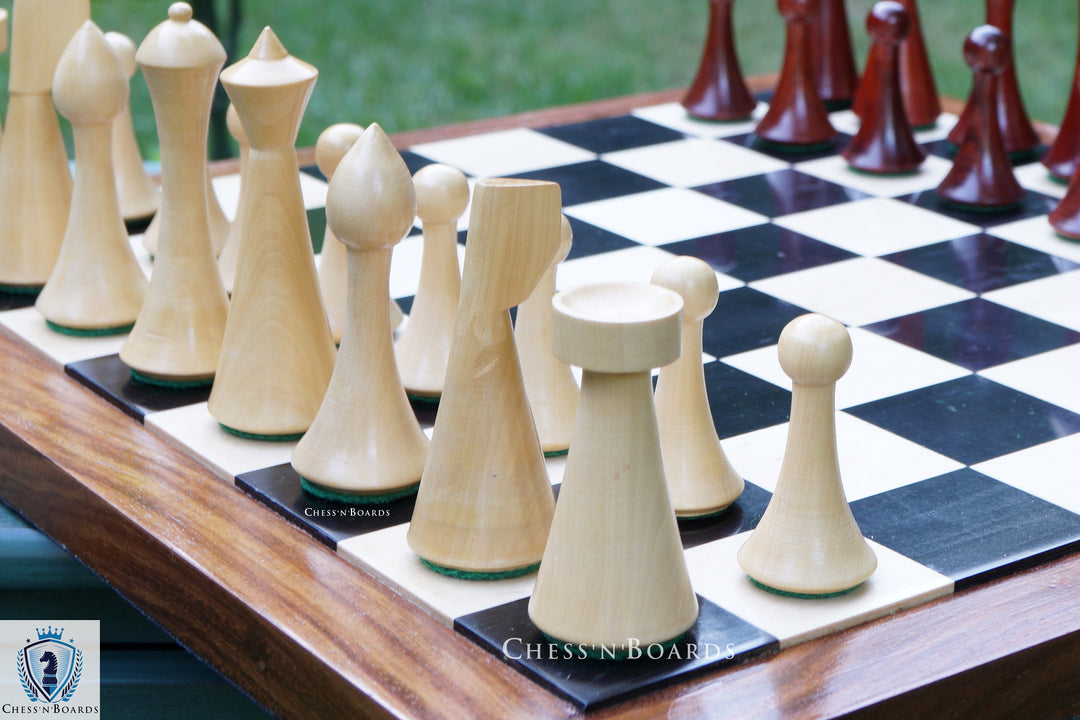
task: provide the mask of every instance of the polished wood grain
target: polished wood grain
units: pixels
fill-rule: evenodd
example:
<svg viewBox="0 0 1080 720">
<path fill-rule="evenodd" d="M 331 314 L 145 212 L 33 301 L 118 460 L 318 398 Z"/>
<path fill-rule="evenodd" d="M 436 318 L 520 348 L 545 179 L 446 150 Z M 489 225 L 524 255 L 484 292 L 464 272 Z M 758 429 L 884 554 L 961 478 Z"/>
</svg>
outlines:
<svg viewBox="0 0 1080 720">
<path fill-rule="evenodd" d="M 218 479 L 205 468 L 85 390 L 16 341 L 0 335 L 0 498 L 76 555 L 181 642 L 271 710 L 284 717 L 565 718 L 579 716 L 575 709 L 480 649 Z M 747 720 L 784 717 L 963 718 L 1073 717 L 1080 708 L 1080 555 L 1074 555 L 874 622 L 790 648 L 774 656 L 703 676 L 590 714 L 589 718 L 688 718 L 721 714 Z M 682 97 L 679 90 L 480 121 L 393 137 L 398 147 L 480 131 L 583 121 Z M 214 172 L 229 172 L 227 163 L 214 166 Z"/>
</svg>

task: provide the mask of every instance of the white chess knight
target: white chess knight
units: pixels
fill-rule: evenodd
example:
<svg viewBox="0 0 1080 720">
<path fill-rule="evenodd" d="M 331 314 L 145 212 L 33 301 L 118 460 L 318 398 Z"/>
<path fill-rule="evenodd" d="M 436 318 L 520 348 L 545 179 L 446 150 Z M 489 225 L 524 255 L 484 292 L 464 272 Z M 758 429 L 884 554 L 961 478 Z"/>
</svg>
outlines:
<svg viewBox="0 0 1080 720">
<path fill-rule="evenodd" d="M 857 526 L 845 496 L 840 475 L 835 434 L 835 384 L 847 370 L 853 357 L 850 335 L 840 322 L 812 313 L 795 319 L 782 332 L 778 347 L 780 364 L 793 383 L 791 417 L 783 462 L 773 496 L 761 521 L 738 553 L 738 563 L 751 578 L 767 588 L 800 595 L 823 595 L 848 591 L 865 581 L 876 570 L 877 558 Z"/>
</svg>

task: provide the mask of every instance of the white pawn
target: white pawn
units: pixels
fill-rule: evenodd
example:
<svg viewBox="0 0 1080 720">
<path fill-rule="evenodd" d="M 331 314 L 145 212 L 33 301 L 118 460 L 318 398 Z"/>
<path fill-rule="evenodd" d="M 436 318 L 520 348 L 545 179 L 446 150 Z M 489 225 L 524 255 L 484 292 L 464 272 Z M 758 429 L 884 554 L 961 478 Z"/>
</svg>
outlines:
<svg viewBox="0 0 1080 720">
<path fill-rule="evenodd" d="M 467 208 L 469 197 L 468 181 L 460 171 L 445 165 L 433 164 L 420 169 L 413 178 L 417 196 L 417 212 L 423 224 L 423 249 L 419 281 L 407 324 L 396 345 L 397 364 L 406 390 L 413 397 L 438 398 L 442 394 L 457 311 L 460 288 L 460 277 L 457 252 L 457 222 Z"/>
<path fill-rule="evenodd" d="M 77 169 L 69 218 L 57 262 L 36 303 L 41 314 L 59 331 L 77 334 L 97 334 L 127 332 L 136 321 L 146 293 L 148 282 L 134 256 L 120 212 L 113 176 L 110 142 L 114 118 L 127 106 L 128 79 L 100 29 L 88 19 L 73 37 L 58 62 L 52 93 L 58 110 L 72 123 Z"/>
<path fill-rule="evenodd" d="M 665 480 L 649 370 L 675 361 L 680 351 L 682 301 L 677 293 L 654 285 L 615 283 L 581 286 L 554 296 L 553 347 L 557 357 L 583 369 L 578 411 L 558 502 L 528 610 L 531 620 L 549 637 L 598 652 L 626 653 L 635 643 L 643 647 L 676 639 L 694 624 L 699 614 Z"/>
<path fill-rule="evenodd" d="M 125 220 L 138 220 L 152 217 L 160 207 L 160 192 L 147 173 L 134 132 L 130 104 L 126 104 L 112 124 L 112 150 L 114 171 L 121 214 Z M 109 32 L 104 35 L 117 57 L 129 83 L 137 71 L 137 65 L 135 60 L 136 46 L 130 38 L 118 32 Z"/>
<path fill-rule="evenodd" d="M 554 355 L 552 348 L 552 308 L 551 299 L 555 292 L 557 265 L 565 259 L 570 251 L 572 242 L 572 228 L 564 215 L 561 224 L 561 241 L 559 251 L 529 299 L 518 307 L 515 328 L 515 337 L 521 359 L 522 371 L 543 451 L 547 455 L 564 454 L 568 449 L 577 407 L 578 387 L 569 366 Z"/>
<path fill-rule="evenodd" d="M 330 184 L 327 199 L 328 220 L 347 248 L 348 300 L 338 360 L 316 419 L 295 450 L 291 461 L 309 493 L 349 502 L 385 501 L 416 490 L 427 455 L 428 441 L 410 407 L 395 366 L 388 304 L 381 301 L 387 297 L 392 248 L 407 234 L 415 216 L 416 198 L 408 169 L 380 127 L 373 123 L 344 157 Z"/>
<path fill-rule="evenodd" d="M 700 259 L 683 256 L 669 261 L 654 272 L 651 282 L 678 292 L 684 301 L 682 352 L 678 360 L 660 370 L 655 393 L 655 401 L 668 485 L 676 515 L 689 518 L 714 514 L 726 508 L 738 498 L 744 487 L 744 480 L 732 467 L 721 447 L 714 425 L 707 395 L 703 366 L 701 361 L 703 320 L 715 309 L 719 293 L 717 278 L 711 267 Z"/>
<path fill-rule="evenodd" d="M 876 556 L 856 525 L 844 494 L 837 455 L 835 427 L 835 384 L 848 368 L 852 358 L 852 346 L 846 327 L 832 319 L 813 314 L 796 318 L 782 331 L 778 348 L 780 364 L 793 383 L 791 417 L 783 462 L 773 496 L 758 526 L 738 552 L 738 564 L 758 584 L 777 591 L 799 595 L 825 595 L 848 591 L 866 580 L 876 568 Z"/>
</svg>

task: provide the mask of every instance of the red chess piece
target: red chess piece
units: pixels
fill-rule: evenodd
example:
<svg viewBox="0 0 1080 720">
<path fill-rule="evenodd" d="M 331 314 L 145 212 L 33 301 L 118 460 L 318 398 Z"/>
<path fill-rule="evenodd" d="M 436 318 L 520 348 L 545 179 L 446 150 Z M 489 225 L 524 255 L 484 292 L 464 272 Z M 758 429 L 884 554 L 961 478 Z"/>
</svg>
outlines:
<svg viewBox="0 0 1080 720">
<path fill-rule="evenodd" d="M 860 86 L 860 99 L 862 106 L 862 121 L 859 131 L 842 154 L 852 168 L 869 173 L 901 173 L 915 171 L 925 158 L 926 152 L 916 141 L 904 108 L 899 75 L 899 47 L 909 31 L 909 17 L 903 5 L 892 0 L 885 0 L 875 4 L 868 15 L 867 28 L 872 44 L 865 74 Z"/>
<path fill-rule="evenodd" d="M 818 0 L 778 0 L 778 8 L 787 25 L 784 58 L 779 80 L 767 113 L 758 124 L 755 132 L 762 139 L 784 145 L 807 146 L 825 144 L 834 137 L 835 131 L 829 120 L 826 108 L 818 93 L 813 73 L 810 39 L 811 23 L 819 8 Z"/>
<path fill-rule="evenodd" d="M 1010 40 L 1005 67 L 998 82 L 996 109 L 1006 152 L 1014 156 L 1031 155 L 1038 145 L 1039 140 L 1026 111 L 1018 85 L 1011 42 L 1014 0 L 987 0 L 987 24 L 999 28 Z M 955 145 L 962 144 L 968 127 L 974 120 L 969 102 L 948 138 Z"/>
<path fill-rule="evenodd" d="M 691 116 L 708 120 L 724 121 L 743 120 L 749 118 L 756 105 L 756 101 L 747 88 L 739 65 L 732 28 L 732 7 L 734 0 L 710 0 L 710 19 L 708 35 L 696 77 L 681 102 Z"/>
<path fill-rule="evenodd" d="M 844 0 L 820 0 L 820 10 L 812 21 L 811 42 L 813 49 L 812 53 L 818 92 L 827 109 L 842 109 L 850 106 L 856 94 L 858 80 Z"/>
<path fill-rule="evenodd" d="M 1080 173 L 1073 176 L 1066 193 L 1058 205 L 1049 215 L 1048 219 L 1050 224 L 1056 232 L 1065 237 L 1076 240 L 1080 240 L 1080 185 L 1077 181 L 1077 177 Z"/>
<path fill-rule="evenodd" d="M 966 112 L 971 118 L 969 127 L 957 152 L 952 169 L 936 190 L 938 195 L 947 202 L 988 210 L 1003 209 L 1014 206 L 1023 200 L 1025 192 L 1016 180 L 1005 147 L 996 110 L 997 104 L 998 77 L 1009 63 L 1011 42 L 1008 36 L 998 28 L 990 25 L 983 25 L 972 31 L 964 45 L 964 59 L 974 72 L 973 87 Z"/>
<path fill-rule="evenodd" d="M 1078 51 L 1076 66 L 1072 82 L 1072 87 L 1064 116 L 1055 140 L 1041 161 L 1053 177 L 1063 182 L 1068 183 L 1080 165 L 1080 51 Z"/>
<path fill-rule="evenodd" d="M 933 127 L 941 113 L 940 102 L 924 40 L 916 0 L 899 0 L 907 12 L 909 20 L 909 33 L 900 47 L 900 69 L 901 89 L 908 119 L 913 128 Z"/>
</svg>

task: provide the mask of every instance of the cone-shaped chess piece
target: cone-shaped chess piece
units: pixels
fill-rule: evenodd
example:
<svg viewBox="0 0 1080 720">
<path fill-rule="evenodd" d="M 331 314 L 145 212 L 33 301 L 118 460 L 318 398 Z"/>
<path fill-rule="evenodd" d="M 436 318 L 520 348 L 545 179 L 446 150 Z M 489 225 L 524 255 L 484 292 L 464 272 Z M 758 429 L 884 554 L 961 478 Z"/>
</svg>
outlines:
<svg viewBox="0 0 1080 720">
<path fill-rule="evenodd" d="M 1022 202 L 1026 193 L 1015 177 L 1003 140 L 999 124 L 999 115 L 995 110 L 998 91 L 998 77 L 1008 64 L 1011 51 L 1009 37 L 995 26 L 984 25 L 972 30 L 964 45 L 964 59 L 974 72 L 972 92 L 965 113 L 972 118 L 949 172 L 935 192 L 946 202 L 988 210 L 1008 209 Z"/>
<path fill-rule="evenodd" d="M 434 164 L 420 169 L 413 178 L 417 195 L 417 210 L 423 225 L 423 247 L 419 281 L 407 324 L 396 345 L 397 364 L 406 390 L 412 396 L 422 398 L 437 398 L 442 394 L 453 336 L 460 289 L 460 280 L 457 249 L 457 223 L 467 208 L 469 197 L 468 182 L 461 172 L 446 165 Z"/>
<path fill-rule="evenodd" d="M 136 52 L 136 60 L 148 84 L 156 118 L 162 163 L 162 206 L 155 218 L 160 227 L 155 264 L 147 297 L 132 332 L 120 351 L 120 358 L 143 380 L 167 384 L 205 383 L 213 379 L 229 306 L 214 259 L 206 206 L 206 146 L 212 97 L 217 77 L 226 57 L 222 44 L 204 25 L 193 20 L 191 6 L 179 1 L 169 7 L 169 19 L 152 29 Z"/>
<path fill-rule="evenodd" d="M 133 126 L 130 105 L 126 103 L 124 107 L 116 117 L 112 126 L 112 160 L 121 215 L 125 221 L 143 220 L 154 215 L 160 207 L 160 193 L 147 172 L 136 138 Z M 136 49 L 134 41 L 119 32 L 108 32 L 105 36 L 118 60 L 129 83 L 137 71 L 135 57 Z"/>
<path fill-rule="evenodd" d="M 869 12 L 866 25 L 872 44 L 866 70 L 860 88 L 860 98 L 863 102 L 861 127 L 842 154 L 851 167 L 864 172 L 883 174 L 905 173 L 915 171 L 925 158 L 926 152 L 916 141 L 904 108 L 900 85 L 898 48 L 908 33 L 908 17 L 903 5 L 891 0 L 884 0 L 875 4 Z"/>
<path fill-rule="evenodd" d="M 409 546 L 433 568 L 471 577 L 529 572 L 541 559 L 554 506 L 554 498 L 524 387 L 508 309 L 527 299 L 558 251 L 561 198 L 559 187 L 555 183 L 514 179 L 491 179 L 478 182 L 474 191 L 460 297 L 445 386 L 408 535 Z"/>
<path fill-rule="evenodd" d="M 312 65 L 290 56 L 271 29 L 265 28 L 247 57 L 225 69 L 219 77 L 239 115 L 250 142 L 248 169 L 241 206 L 243 231 L 230 310 L 217 373 L 208 404 L 209 413 L 225 428 L 240 435 L 269 439 L 293 438 L 307 431 L 319 410 L 335 364 L 335 349 L 320 296 L 294 145 L 304 110 L 319 72 Z"/>
<path fill-rule="evenodd" d="M 778 83 L 766 114 L 757 125 L 755 133 L 764 140 L 783 145 L 812 146 L 826 143 L 834 137 L 835 131 L 828 117 L 825 105 L 818 93 L 814 72 L 810 39 L 814 19 L 819 10 L 819 0 L 778 0 L 778 8 L 786 24 L 786 38 L 783 65 Z"/>
<path fill-rule="evenodd" d="M 1068 184 L 1080 165 L 1080 43 L 1078 49 L 1068 102 L 1057 136 L 1041 160 L 1041 162 L 1055 179 Z"/>
<path fill-rule="evenodd" d="M 756 106 L 756 101 L 747 87 L 738 61 L 733 30 L 732 15 L 733 0 L 710 0 L 709 30 L 697 73 L 682 102 L 689 115 L 707 120 L 728 121 L 748 119 Z"/>
<path fill-rule="evenodd" d="M 909 31 L 905 40 L 901 43 L 899 57 L 901 89 L 908 121 L 913 128 L 925 128 L 934 126 L 941 113 L 941 106 L 924 39 L 916 0 L 899 0 L 909 15 Z"/>
<path fill-rule="evenodd" d="M 231 225 L 224 213 L 212 184 L 212 176 L 209 170 L 210 165 L 206 164 L 205 177 L 205 199 L 208 215 L 208 225 L 210 232 L 211 247 L 215 258 L 221 253 L 227 241 Z M 161 221 L 160 213 L 153 218 L 143 234 L 143 245 L 152 258 L 157 255 Z"/>
<path fill-rule="evenodd" d="M 692 257 L 677 257 L 654 271 L 651 282 L 679 293 L 684 303 L 682 341 L 682 350 L 679 359 L 660 370 L 655 391 L 655 403 L 668 486 L 676 515 L 680 517 L 697 517 L 714 514 L 730 506 L 743 491 L 744 481 L 731 465 L 722 449 L 715 428 L 707 395 L 702 361 L 702 333 L 704 320 L 715 308 L 720 293 L 715 273 L 707 263 Z"/>
<path fill-rule="evenodd" d="M 8 48 L 8 10 L 0 8 L 0 53 L 6 52 Z"/>
<path fill-rule="evenodd" d="M 682 300 L 676 292 L 654 285 L 614 283 L 584 286 L 558 294 L 554 299 L 553 347 L 558 358 L 582 368 L 580 402 L 556 512 L 529 607 L 530 618 L 548 637 L 598 652 L 624 653 L 634 644 L 667 643 L 685 633 L 697 619 L 698 604 L 689 579 L 675 517 L 667 492 L 649 369 L 675 361 L 680 350 Z"/>
<path fill-rule="evenodd" d="M 12 38 L 5 136 L 0 147 L 0 249 L 0 289 L 12 292 L 36 293 L 44 285 L 53 269 L 63 238 L 70 207 L 72 180 L 67 157 L 51 95 L 53 76 L 58 61 L 71 36 L 89 16 L 89 0 L 54 0 L 50 2 L 15 0 L 12 15 Z"/>
<path fill-rule="evenodd" d="M 563 454 L 568 450 L 577 406 L 578 386 L 568 365 L 555 357 L 552 347 L 552 310 L 551 299 L 555 293 L 557 267 L 571 251 L 572 231 L 568 220 L 563 215 L 561 226 L 561 240 L 558 253 L 532 294 L 517 310 L 515 333 L 526 388 L 543 451 L 547 455 Z"/>
<path fill-rule="evenodd" d="M 250 147 L 247 137 L 234 106 L 230 102 L 226 114 L 226 125 L 230 134 L 238 144 L 239 152 L 239 181 L 238 205 L 225 242 L 217 258 L 218 266 L 226 292 L 232 293 L 243 227 L 240 219 L 244 213 L 239 203 L 245 196 L 244 190 L 245 180 L 248 173 L 248 159 Z"/>
<path fill-rule="evenodd" d="M 52 93 L 59 112 L 72 123 L 75 150 L 76 171 L 71 210 L 64 238 L 54 269 L 35 304 L 40 312 L 56 329 L 77 334 L 99 334 L 127 332 L 138 317 L 148 283 L 131 249 L 117 199 L 110 145 L 115 117 L 127 106 L 128 78 L 101 30 L 88 19 L 73 37 L 58 62 Z"/>
<path fill-rule="evenodd" d="M 321 248 L 318 272 L 319 286 L 334 342 L 340 344 L 345 321 L 347 298 L 347 269 L 346 248 L 327 222 Z M 316 165 L 327 181 L 331 181 L 341 160 L 363 133 L 364 127 L 351 123 L 340 123 L 329 126 L 321 133 L 316 142 Z"/>
<path fill-rule="evenodd" d="M 783 462 L 773 496 L 758 526 L 738 552 L 739 565 L 756 583 L 777 591 L 802 595 L 822 595 L 848 591 L 866 580 L 877 566 L 876 556 L 857 527 L 844 494 L 837 455 L 835 428 L 835 384 L 848 368 L 852 358 L 851 340 L 845 327 L 837 322 L 819 315 L 804 315 L 792 321 L 782 332 L 778 348 L 780 364 L 793 383 L 791 416 Z"/>
<path fill-rule="evenodd" d="M 998 72 L 997 87 L 993 103 L 1005 150 L 1011 156 L 1029 157 L 1038 146 L 1039 140 L 1025 108 L 1018 84 L 1012 42 L 1013 12 L 1014 0 L 986 0 L 986 24 L 999 29 L 1005 36 L 1003 67 Z M 971 125 L 980 123 L 979 112 L 970 100 L 947 139 L 955 145 L 962 145 Z M 973 86 L 972 95 L 976 92 Z"/>
<path fill-rule="evenodd" d="M 348 249 L 348 294 L 345 324 L 337 361 L 324 401 L 309 431 L 304 435 L 293 454 L 292 463 L 310 493 L 353 502 L 383 501 L 413 489 L 420 479 L 427 455 L 428 440 L 418 423 L 405 394 L 395 363 L 388 303 L 388 286 L 392 249 L 411 229 L 416 211 L 416 197 L 408 168 L 380 127 L 373 123 L 343 158 L 330 183 L 327 198 L 327 219 Z"/>
<path fill-rule="evenodd" d="M 858 79 L 847 16 L 843 0 L 820 0 L 820 8 L 812 22 L 811 40 L 818 94 L 828 109 L 842 109 L 850 106 L 856 94 Z"/>
</svg>

